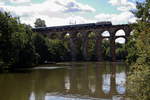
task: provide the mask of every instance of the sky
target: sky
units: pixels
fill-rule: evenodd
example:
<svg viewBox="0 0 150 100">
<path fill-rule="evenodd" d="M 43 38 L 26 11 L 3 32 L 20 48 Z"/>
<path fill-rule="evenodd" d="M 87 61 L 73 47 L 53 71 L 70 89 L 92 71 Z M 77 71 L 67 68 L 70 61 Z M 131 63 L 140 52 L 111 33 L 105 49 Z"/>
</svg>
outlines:
<svg viewBox="0 0 150 100">
<path fill-rule="evenodd" d="M 114 24 L 123 24 L 132 23 L 136 21 L 136 19 L 132 13 L 131 14 L 130 10 L 134 10 L 136 8 L 135 1 L 136 0 L 0 0 L 0 10 L 10 12 L 13 16 L 17 16 L 20 17 L 21 22 L 24 23 L 29 24 L 34 27 L 34 23 L 37 18 L 41 18 L 41 19 L 45 20 L 47 26 L 57 26 L 62 25 L 77 24 L 90 23 L 104 21 L 111 21 L 113 25 Z"/>
</svg>

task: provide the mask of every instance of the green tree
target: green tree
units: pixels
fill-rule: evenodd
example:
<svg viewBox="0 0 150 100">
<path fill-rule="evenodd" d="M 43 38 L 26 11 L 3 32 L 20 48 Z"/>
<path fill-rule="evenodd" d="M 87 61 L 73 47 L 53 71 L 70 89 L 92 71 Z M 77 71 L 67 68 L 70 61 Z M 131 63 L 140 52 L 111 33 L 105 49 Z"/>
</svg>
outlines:
<svg viewBox="0 0 150 100">
<path fill-rule="evenodd" d="M 133 100 L 150 100 L 150 22 L 150 15 L 149 11 L 150 7 L 150 0 L 147 0 L 143 2 L 138 2 L 137 5 L 137 10 L 133 12 L 137 18 L 139 18 L 136 25 L 135 23 L 134 27 L 134 46 L 132 47 L 135 47 L 137 57 L 135 62 L 136 63 L 132 64 L 130 73 L 128 77 L 128 82 L 127 87 L 129 95 L 129 97 Z"/>
<path fill-rule="evenodd" d="M 135 63 L 138 57 L 137 50 L 137 49 L 135 45 L 136 41 L 134 37 L 136 36 L 130 36 L 129 40 L 125 47 L 127 48 L 127 52 L 126 61 L 129 65 Z"/>
<path fill-rule="evenodd" d="M 149 26 L 150 24 L 143 22 L 138 23 L 139 25 L 139 27 L 136 27 L 136 29 L 141 31 L 142 32 L 138 32 L 136 33 L 140 35 L 137 36 L 135 47 L 137 48 L 136 52 L 137 52 L 138 57 L 136 61 L 136 63 L 134 63 L 131 67 L 131 71 L 128 77 L 128 90 L 130 97 L 134 100 L 150 100 L 150 92 L 149 94 L 150 90 L 150 28 Z"/>
<path fill-rule="evenodd" d="M 124 44 L 116 43 L 116 59 L 119 60 L 125 60 L 127 55 L 126 44 Z"/>
<path fill-rule="evenodd" d="M 68 50 L 67 49 L 64 45 L 63 41 L 56 39 L 49 39 L 49 43 L 48 41 L 49 46 L 48 51 L 49 49 L 49 61 L 62 61 L 69 60 L 70 57 L 69 56 Z"/>
<path fill-rule="evenodd" d="M 91 31 L 88 35 L 88 42 L 87 51 L 89 59 L 89 60 L 94 61 L 97 59 L 96 48 L 96 33 L 92 32 Z"/>
<path fill-rule="evenodd" d="M 109 40 L 105 40 L 105 38 L 102 42 L 103 53 L 102 51 L 103 59 L 106 60 L 110 60 L 110 41 Z"/>
<path fill-rule="evenodd" d="M 45 21 L 39 18 L 37 19 L 36 20 L 34 24 L 35 24 L 35 27 L 46 27 Z"/>
<path fill-rule="evenodd" d="M 35 35 L 34 33 L 33 41 L 35 48 L 35 50 L 38 55 L 38 63 L 42 64 L 43 63 L 48 60 L 48 53 L 49 55 L 48 48 L 48 44 L 44 36 L 36 33 Z"/>
<path fill-rule="evenodd" d="M 35 59 L 36 59 L 34 48 L 34 47 L 31 42 L 31 38 L 32 34 L 31 28 L 23 24 L 20 24 L 19 20 L 18 19 L 13 17 L 8 13 L 4 12 L 0 12 L 0 56 L 1 62 L 2 62 L 6 65 L 14 65 L 18 64 L 23 65 L 31 65 L 33 64 Z M 23 54 L 29 57 L 25 59 L 24 60 L 25 56 L 21 56 L 24 55 Z M 26 51 L 27 52 L 22 52 L 22 51 Z"/>
<path fill-rule="evenodd" d="M 31 67 L 32 65 L 37 64 L 37 60 L 38 56 L 35 50 L 35 47 L 33 41 L 33 35 L 34 33 L 32 31 L 30 26 L 24 25 L 23 24 L 24 31 L 25 33 L 23 34 L 22 32 L 22 37 L 20 34 L 20 37 L 18 37 L 19 35 L 16 37 L 14 39 L 15 43 L 14 41 L 14 47 L 13 45 L 14 49 L 12 49 L 16 51 L 16 47 L 17 49 L 16 44 L 18 44 L 17 46 L 20 45 L 20 48 L 18 48 L 18 60 L 15 61 L 19 61 L 14 65 L 19 65 L 19 66 L 21 65 L 26 67 L 29 66 Z M 18 41 L 22 41 L 22 43 L 20 42 Z"/>
<path fill-rule="evenodd" d="M 133 11 L 132 11 L 137 18 L 139 18 L 139 21 L 146 22 L 148 22 L 149 24 L 150 20 L 150 12 L 149 14 L 150 10 L 149 12 L 150 6 L 150 0 L 145 0 L 142 2 L 141 3 L 140 0 L 139 0 L 139 2 L 138 1 L 136 5 L 137 10 Z"/>
</svg>

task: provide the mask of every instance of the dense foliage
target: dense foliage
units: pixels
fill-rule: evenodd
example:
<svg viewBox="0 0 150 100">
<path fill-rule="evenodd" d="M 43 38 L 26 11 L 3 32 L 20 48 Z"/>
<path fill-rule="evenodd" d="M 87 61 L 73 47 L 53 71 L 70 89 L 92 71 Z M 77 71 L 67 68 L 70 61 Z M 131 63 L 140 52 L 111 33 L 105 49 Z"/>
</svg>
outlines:
<svg viewBox="0 0 150 100">
<path fill-rule="evenodd" d="M 8 13 L 4 13 L 0 12 L 0 55 L 1 63 L 5 64 L 6 65 L 12 65 L 16 64 L 25 65 L 32 65 L 34 62 L 36 58 L 35 53 L 34 47 L 32 43 L 32 32 L 30 27 L 26 25 L 22 24 L 20 24 L 18 20 L 16 18 L 10 17 L 12 16 Z"/>
<path fill-rule="evenodd" d="M 65 49 L 63 43 L 62 45 L 62 41 L 58 40 L 49 39 L 39 34 L 33 33 L 30 26 L 19 23 L 20 21 L 16 18 L 12 17 L 9 13 L 4 12 L 0 12 L 0 69 L 6 68 L 8 66 L 12 68 L 17 67 L 30 67 L 34 65 L 43 63 L 46 61 L 60 61 L 66 59 L 64 58 L 63 58 L 67 50 Z"/>
<path fill-rule="evenodd" d="M 127 86 L 128 86 L 129 97 L 133 100 L 150 100 L 150 11 L 149 13 L 150 5 L 150 0 L 146 0 L 145 2 L 138 2 L 137 5 L 137 10 L 133 12 L 137 18 L 140 18 L 137 20 L 137 24 L 133 25 L 134 31 L 134 35 L 132 41 L 132 43 L 128 44 L 131 46 L 132 44 L 132 48 L 129 49 L 133 50 L 133 54 L 131 54 L 132 52 L 129 53 L 131 59 L 128 61 L 133 62 L 132 64 L 130 73 L 128 77 L 128 82 Z"/>
<path fill-rule="evenodd" d="M 35 33 L 32 31 L 32 27 L 24 24 L 21 24 L 19 20 L 18 19 L 13 17 L 8 13 L 4 12 L 0 12 L 0 62 L 1 68 L 4 66 L 11 66 L 11 68 L 18 67 L 22 67 L 33 66 L 37 64 L 41 64 L 49 62 L 64 61 L 71 61 L 71 53 L 70 40 L 70 36 L 68 35 L 64 36 L 64 39 L 60 39 L 55 36 L 55 35 L 50 38 L 46 36 L 39 34 Z M 95 33 L 90 33 L 88 39 L 88 59 L 92 61 L 95 61 L 97 56 L 96 51 L 96 39 L 95 41 L 96 36 Z M 83 47 L 82 49 L 83 44 L 82 35 L 80 34 L 77 41 L 76 40 L 77 46 L 77 60 L 79 61 L 84 60 L 83 55 Z M 104 40 L 102 45 L 103 49 L 103 50 L 102 54 L 105 60 L 110 60 L 110 44 L 109 40 Z M 126 58 L 125 57 L 125 50 L 124 45 L 116 43 L 117 50 L 116 51 L 118 60 Z M 45 27 L 45 21 L 41 19 L 37 19 L 35 23 L 35 27 Z"/>
</svg>

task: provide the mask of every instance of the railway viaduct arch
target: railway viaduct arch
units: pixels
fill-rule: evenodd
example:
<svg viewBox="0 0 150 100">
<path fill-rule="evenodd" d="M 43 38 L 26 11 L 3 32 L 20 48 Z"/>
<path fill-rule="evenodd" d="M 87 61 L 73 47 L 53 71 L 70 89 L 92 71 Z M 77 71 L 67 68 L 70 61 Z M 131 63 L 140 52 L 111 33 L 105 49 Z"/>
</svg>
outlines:
<svg viewBox="0 0 150 100">
<path fill-rule="evenodd" d="M 96 40 L 96 53 L 98 62 L 103 60 L 102 55 L 102 40 L 106 38 L 108 38 L 110 41 L 110 47 L 111 59 L 112 61 L 116 61 L 115 46 L 115 40 L 118 38 L 124 38 L 127 43 L 129 37 L 132 30 L 128 24 L 116 25 L 112 25 L 110 21 L 110 23 L 103 24 L 99 23 L 95 23 L 81 24 L 71 25 L 61 26 L 49 27 L 45 27 L 33 28 L 33 31 L 43 35 L 46 35 L 51 38 L 53 35 L 57 35 L 57 39 L 58 38 L 62 40 L 63 40 L 66 35 L 69 35 L 70 38 L 68 40 L 70 44 L 71 50 L 71 52 L 72 60 L 75 61 L 77 56 L 77 48 L 76 41 L 79 39 L 78 34 L 81 34 L 82 44 L 82 49 L 83 47 L 82 53 L 84 57 L 84 60 L 88 60 L 88 55 L 87 51 L 88 41 L 89 37 L 88 36 L 90 33 L 91 32 L 95 33 L 96 37 L 94 38 L 92 38 Z M 123 30 L 125 34 L 123 35 L 116 35 L 117 31 L 120 31 L 118 30 Z M 103 36 L 102 33 L 106 31 L 110 33 L 109 34 L 108 36 Z"/>
</svg>

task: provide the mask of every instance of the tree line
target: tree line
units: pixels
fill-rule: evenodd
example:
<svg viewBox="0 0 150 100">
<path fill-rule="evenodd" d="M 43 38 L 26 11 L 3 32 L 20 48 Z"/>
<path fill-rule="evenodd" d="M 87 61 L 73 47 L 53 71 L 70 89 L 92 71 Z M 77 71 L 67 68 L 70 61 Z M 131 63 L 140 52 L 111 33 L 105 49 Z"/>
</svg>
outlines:
<svg viewBox="0 0 150 100">
<path fill-rule="evenodd" d="M 18 18 L 16 18 L 12 17 L 9 13 L 4 12 L 0 12 L 0 69 L 1 69 L 8 66 L 11 68 L 15 67 L 28 66 L 30 67 L 35 65 L 44 63 L 46 61 L 67 61 L 71 60 L 71 57 L 69 49 L 69 42 L 56 39 L 49 39 L 48 37 L 37 34 L 31 31 L 32 27 L 28 25 L 22 24 L 20 22 Z M 131 26 L 134 30 L 134 35 L 130 37 L 129 41 L 127 45 L 123 45 L 117 44 L 117 59 L 126 59 L 127 62 L 130 66 L 130 70 L 128 74 L 127 88 L 128 96 L 132 100 L 150 100 L 150 0 L 146 0 L 142 2 L 137 2 L 136 8 L 138 8 L 134 11 L 132 11 L 134 14 L 138 19 L 136 23 L 131 25 Z M 90 60 L 94 60 L 96 56 L 94 52 L 95 50 L 95 40 L 89 40 L 88 53 Z M 103 56 L 106 61 L 110 58 L 109 54 L 110 54 L 109 42 L 107 39 L 103 44 Z M 44 21 L 40 19 L 36 19 L 38 20 L 35 23 L 35 27 L 41 27 L 46 26 Z M 79 46 L 78 49 L 78 59 L 83 59 L 81 51 L 83 49 Z M 78 41 L 79 45 L 81 46 L 81 41 Z"/>
<path fill-rule="evenodd" d="M 60 40 L 54 40 L 50 39 L 47 37 L 33 32 L 31 26 L 25 24 L 21 24 L 19 19 L 11 16 L 11 14 L 6 12 L 0 12 L 0 62 L 1 68 L 10 67 L 30 67 L 35 65 L 44 63 L 46 61 L 64 61 L 66 56 L 67 56 L 67 51 L 62 41 Z M 43 21 L 38 19 L 37 20 L 35 23 L 35 27 L 40 27 L 42 24 L 43 26 Z"/>
<path fill-rule="evenodd" d="M 10 66 L 15 67 L 30 67 L 38 64 L 42 64 L 46 62 L 50 62 L 67 61 L 71 61 L 71 51 L 69 41 L 65 40 L 60 40 L 56 38 L 49 38 L 46 36 L 35 33 L 32 31 L 32 27 L 30 25 L 22 24 L 20 22 L 19 18 L 12 17 L 10 13 L 4 12 L 0 12 L 0 65 L 6 67 Z M 92 40 L 89 40 L 88 49 L 89 60 L 93 61 L 96 60 L 96 53 L 95 40 L 90 39 Z M 109 60 L 110 58 L 110 50 L 109 41 L 105 40 L 102 45 L 103 49 L 103 56 L 105 60 Z M 119 44 L 115 45 L 118 47 L 116 51 L 117 51 L 118 56 L 116 57 L 119 59 L 125 59 L 126 52 L 124 47 L 126 46 Z M 78 44 L 77 51 L 78 49 L 77 55 L 78 55 L 76 59 L 80 61 L 84 59 L 82 53 L 82 41 L 78 39 L 77 44 Z M 39 18 L 38 18 L 35 23 L 35 27 L 46 27 L 45 22 L 45 21 Z M 94 35 L 89 36 L 94 38 Z M 64 37 L 67 38 L 69 37 Z"/>
</svg>

